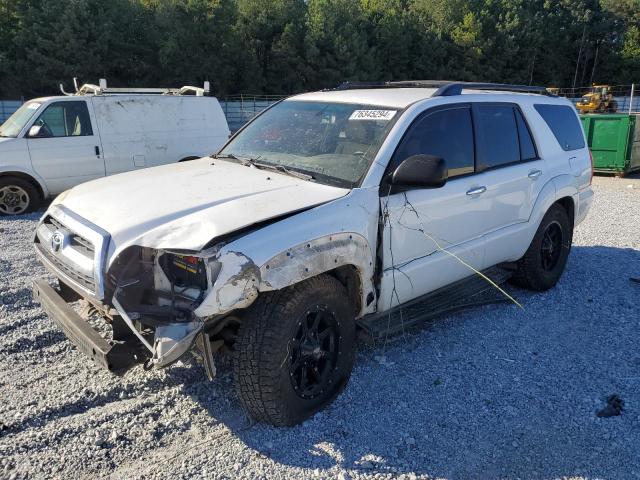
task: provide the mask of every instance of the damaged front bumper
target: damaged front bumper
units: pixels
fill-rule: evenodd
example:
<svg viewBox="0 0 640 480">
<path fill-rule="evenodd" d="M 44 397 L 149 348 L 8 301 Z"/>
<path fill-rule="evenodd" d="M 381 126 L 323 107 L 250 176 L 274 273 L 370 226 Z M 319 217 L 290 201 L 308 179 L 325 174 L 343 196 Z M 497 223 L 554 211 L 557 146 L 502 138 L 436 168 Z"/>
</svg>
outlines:
<svg viewBox="0 0 640 480">
<path fill-rule="evenodd" d="M 211 342 L 208 333 L 204 331 L 204 322 L 196 317 L 187 322 L 166 323 L 157 325 L 152 333 L 139 331 L 138 314 L 134 312 L 127 312 L 117 299 L 117 293 L 113 298 L 114 306 L 119 315 L 114 315 L 109 320 L 113 338 L 107 339 L 94 329 L 88 321 L 68 303 L 78 298 L 66 298 L 62 292 L 51 286 L 45 279 L 36 279 L 33 284 L 33 296 L 50 318 L 58 325 L 72 343 L 99 366 L 117 374 L 121 374 L 138 364 L 145 364 L 145 369 L 154 368 L 163 368 L 177 361 L 195 346 L 199 352 L 209 379 L 213 381 L 216 371 L 213 355 L 222 345 L 221 341 Z"/>
<path fill-rule="evenodd" d="M 161 323 L 157 324 L 154 333 L 153 344 L 136 328 L 134 321 L 140 319 L 140 314 L 135 312 L 131 313 L 127 312 L 119 300 L 119 296 L 122 292 L 121 287 L 117 288 L 112 300 L 113 304 L 125 324 L 152 356 L 149 365 L 160 368 L 170 365 L 176 361 L 191 349 L 197 337 L 203 330 L 204 322 L 196 318 L 191 318 L 190 321 Z"/>
<path fill-rule="evenodd" d="M 145 360 L 144 356 L 127 338 L 130 334 L 124 326 L 119 326 L 114 320 L 113 329 L 113 340 L 109 341 L 103 337 L 69 305 L 59 292 L 52 287 L 43 279 L 34 280 L 33 287 L 34 299 L 40 302 L 43 309 L 49 316 L 55 322 L 78 349 L 91 358 L 100 366 L 115 373 L 120 373 Z"/>
</svg>

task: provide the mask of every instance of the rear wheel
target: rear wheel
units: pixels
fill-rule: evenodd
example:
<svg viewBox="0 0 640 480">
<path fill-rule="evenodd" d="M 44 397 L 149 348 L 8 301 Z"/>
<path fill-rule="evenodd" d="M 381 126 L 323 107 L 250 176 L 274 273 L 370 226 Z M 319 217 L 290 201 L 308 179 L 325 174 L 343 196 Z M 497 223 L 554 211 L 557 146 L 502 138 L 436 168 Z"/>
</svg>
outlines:
<svg viewBox="0 0 640 480">
<path fill-rule="evenodd" d="M 237 392 L 246 410 L 253 418 L 278 426 L 291 425 L 301 422 L 331 402 L 344 389 L 352 370 L 355 354 L 355 325 L 353 309 L 348 300 L 346 289 L 338 280 L 328 275 L 321 275 L 283 290 L 261 295 L 243 317 L 234 349 L 234 373 Z"/>
<path fill-rule="evenodd" d="M 554 204 L 546 213 L 524 257 L 517 262 L 517 269 L 511 281 L 518 286 L 538 291 L 543 291 L 553 287 L 557 282 L 563 273 L 570 250 L 572 241 L 572 226 L 566 210 L 560 204 Z"/>
<path fill-rule="evenodd" d="M 40 199 L 36 188 L 28 181 L 21 178 L 8 176 L 0 178 L 0 215 L 17 215 L 29 212 L 37 208 Z"/>
</svg>

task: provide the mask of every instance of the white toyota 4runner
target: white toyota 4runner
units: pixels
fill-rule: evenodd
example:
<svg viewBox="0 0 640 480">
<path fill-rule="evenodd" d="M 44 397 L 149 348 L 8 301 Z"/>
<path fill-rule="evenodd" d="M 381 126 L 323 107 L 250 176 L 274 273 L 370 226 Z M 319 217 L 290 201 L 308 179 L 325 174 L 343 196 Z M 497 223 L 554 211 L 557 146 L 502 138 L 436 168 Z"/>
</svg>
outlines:
<svg viewBox="0 0 640 480">
<path fill-rule="evenodd" d="M 34 292 L 44 308 L 80 350 L 111 371 L 121 372 L 140 362 L 147 368 L 166 367 L 191 350 L 201 359 L 210 378 L 215 375 L 215 352 L 231 352 L 238 395 L 248 412 L 257 419 L 277 425 L 296 424 L 332 401 L 347 384 L 354 361 L 357 329 L 377 339 L 444 311 L 490 301 L 505 280 L 536 291 L 553 287 L 561 275 L 571 248 L 573 228 L 584 219 L 592 201 L 590 156 L 578 117 L 570 103 L 535 87 L 419 81 L 362 85 L 346 84 L 333 90 L 293 96 L 265 111 L 236 134 L 217 154 L 198 160 L 127 173 L 86 183 L 59 195 L 36 227 L 35 246 L 39 258 L 60 281 L 55 289 L 42 279 L 35 282 Z M 86 320 L 97 315 L 111 326 L 108 339 L 98 334 Z"/>
</svg>

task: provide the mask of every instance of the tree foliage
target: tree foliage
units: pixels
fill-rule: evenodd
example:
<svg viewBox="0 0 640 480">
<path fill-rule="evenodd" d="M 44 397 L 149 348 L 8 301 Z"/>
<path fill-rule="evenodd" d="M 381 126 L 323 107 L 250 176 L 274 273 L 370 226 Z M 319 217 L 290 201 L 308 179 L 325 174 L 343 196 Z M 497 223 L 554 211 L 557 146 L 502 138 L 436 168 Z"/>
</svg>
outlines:
<svg viewBox="0 0 640 480">
<path fill-rule="evenodd" d="M 58 84 L 77 76 L 81 82 L 97 82 L 98 78 L 107 78 L 111 86 L 178 86 L 210 80 L 216 95 L 239 93 L 283 94 L 333 86 L 343 81 L 364 81 L 433 78 L 524 83 L 561 86 L 585 86 L 591 82 L 628 83 L 640 81 L 640 0 L 108 0 L 0 0 L 0 97 L 30 96 L 56 93 Z"/>
</svg>

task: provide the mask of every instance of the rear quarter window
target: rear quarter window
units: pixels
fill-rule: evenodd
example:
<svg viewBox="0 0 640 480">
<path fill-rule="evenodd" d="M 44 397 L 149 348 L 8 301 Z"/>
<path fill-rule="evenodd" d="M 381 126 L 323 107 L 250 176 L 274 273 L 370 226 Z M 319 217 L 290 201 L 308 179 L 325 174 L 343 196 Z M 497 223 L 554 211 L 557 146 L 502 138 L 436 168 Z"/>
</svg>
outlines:
<svg viewBox="0 0 640 480">
<path fill-rule="evenodd" d="M 572 107 L 563 105 L 541 104 L 537 104 L 533 106 L 547 124 L 553 133 L 563 150 L 570 151 L 585 148 L 583 132 L 577 116 Z"/>
</svg>

